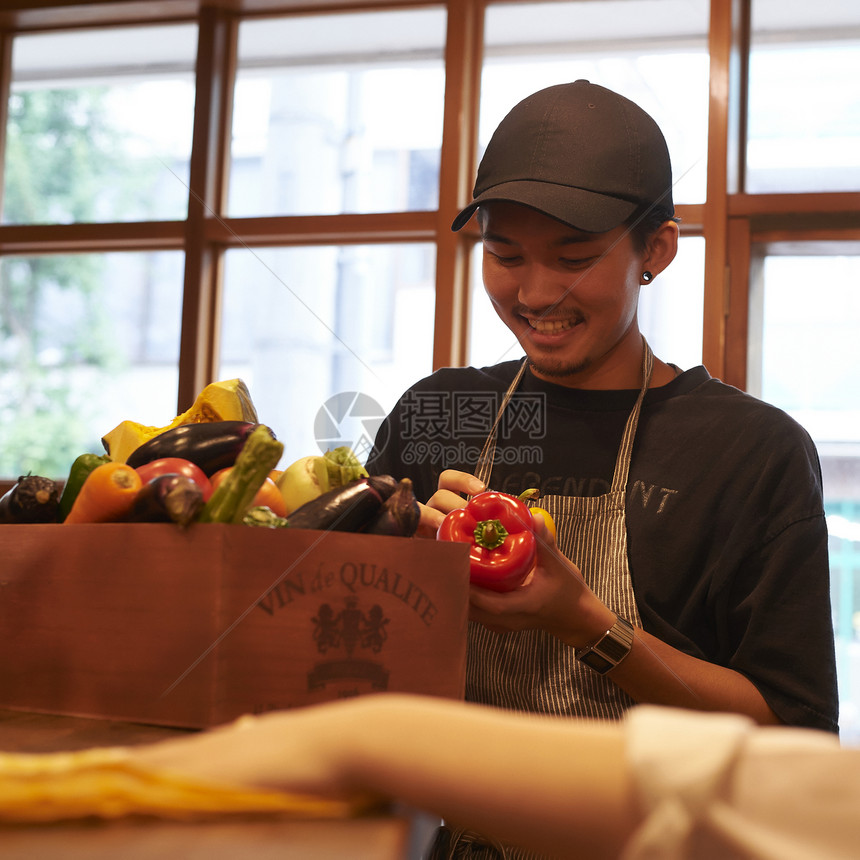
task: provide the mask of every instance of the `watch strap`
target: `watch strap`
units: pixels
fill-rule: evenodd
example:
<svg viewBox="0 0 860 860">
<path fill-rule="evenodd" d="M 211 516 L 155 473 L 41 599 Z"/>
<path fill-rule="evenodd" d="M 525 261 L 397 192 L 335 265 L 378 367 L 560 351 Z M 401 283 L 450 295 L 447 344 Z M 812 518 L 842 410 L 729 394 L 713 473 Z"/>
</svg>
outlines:
<svg viewBox="0 0 860 860">
<path fill-rule="evenodd" d="M 594 644 L 576 652 L 577 659 L 597 673 L 603 675 L 618 665 L 629 653 L 632 648 L 634 637 L 634 627 L 624 618 L 616 615 L 616 622 Z"/>
</svg>

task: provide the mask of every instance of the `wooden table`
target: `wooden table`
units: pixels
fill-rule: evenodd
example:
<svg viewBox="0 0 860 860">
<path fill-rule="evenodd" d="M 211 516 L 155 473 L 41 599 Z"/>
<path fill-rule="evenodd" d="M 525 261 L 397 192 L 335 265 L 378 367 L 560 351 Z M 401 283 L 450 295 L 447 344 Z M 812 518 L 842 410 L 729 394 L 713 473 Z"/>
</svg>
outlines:
<svg viewBox="0 0 860 860">
<path fill-rule="evenodd" d="M 420 857 L 429 831 L 428 821 L 404 811 L 400 814 L 336 821 L 285 821 L 273 819 L 238 820 L 232 817 L 203 823 L 152 821 L 79 822 L 44 825 L 0 826 L 0 854 L 5 860 L 59 858 L 66 860 L 142 860 L 152 858 L 192 860 L 228 860 L 248 856 L 258 860 L 406 860 Z M 0 709 L 0 750 L 8 752 L 51 752 L 150 742 L 177 735 L 180 730 L 154 726 L 73 717 L 46 715 Z"/>
</svg>

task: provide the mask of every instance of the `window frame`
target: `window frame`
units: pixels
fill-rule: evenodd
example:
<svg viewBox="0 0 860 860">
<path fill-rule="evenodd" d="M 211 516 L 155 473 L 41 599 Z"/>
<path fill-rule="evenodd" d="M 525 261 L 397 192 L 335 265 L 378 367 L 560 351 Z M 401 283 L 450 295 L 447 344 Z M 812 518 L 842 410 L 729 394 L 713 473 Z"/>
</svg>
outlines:
<svg viewBox="0 0 860 860">
<path fill-rule="evenodd" d="M 128 0 L 106 3 L 83 0 L 74 6 L 49 0 L 11 1 L 0 14 L 0 166 L 3 162 L 11 72 L 11 46 L 15 35 L 50 30 L 192 22 L 199 26 L 196 72 L 196 91 L 187 218 L 179 221 L 77 224 L 0 225 L 0 255 L 129 250 L 183 250 L 186 257 L 176 413 L 183 411 L 216 373 L 224 251 L 237 246 L 429 242 L 437 248 L 433 368 L 466 363 L 469 310 L 469 259 L 478 235 L 473 224 L 455 234 L 449 228 L 455 214 L 469 200 L 476 166 L 484 13 L 491 0 L 318 0 L 312 4 L 298 0 L 239 0 L 227 9 L 219 0 L 178 0 L 156 3 Z M 300 15 L 416 8 L 446 6 L 447 29 L 444 59 L 446 75 L 438 210 L 427 212 L 231 218 L 226 215 L 233 86 L 237 63 L 238 28 L 242 19 L 270 15 Z M 860 238 L 860 193 L 743 194 L 751 0 L 711 0 L 708 40 L 710 67 L 707 196 L 704 204 L 678 206 L 682 234 L 705 238 L 703 363 L 714 376 L 740 388 L 746 388 L 751 247 L 763 241 Z"/>
</svg>

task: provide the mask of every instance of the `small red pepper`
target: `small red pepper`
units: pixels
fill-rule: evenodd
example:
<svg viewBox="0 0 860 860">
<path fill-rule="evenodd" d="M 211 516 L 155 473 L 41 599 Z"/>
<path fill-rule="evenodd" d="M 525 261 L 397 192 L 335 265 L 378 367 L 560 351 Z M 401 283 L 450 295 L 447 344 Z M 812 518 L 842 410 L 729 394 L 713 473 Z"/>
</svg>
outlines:
<svg viewBox="0 0 860 860">
<path fill-rule="evenodd" d="M 536 540 L 533 532 L 535 524 L 528 506 L 516 497 L 496 491 L 488 491 L 475 495 L 464 508 L 459 508 L 446 515 L 437 532 L 437 539 L 470 543 L 470 577 L 472 584 L 497 591 L 509 591 L 521 584 L 533 567 L 536 554 Z"/>
</svg>

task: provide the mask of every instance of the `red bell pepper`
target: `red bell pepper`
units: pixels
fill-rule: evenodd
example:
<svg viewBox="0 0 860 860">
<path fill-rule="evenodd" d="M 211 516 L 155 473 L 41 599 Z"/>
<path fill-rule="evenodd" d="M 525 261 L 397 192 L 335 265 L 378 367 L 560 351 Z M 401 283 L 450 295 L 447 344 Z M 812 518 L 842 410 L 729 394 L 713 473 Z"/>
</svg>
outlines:
<svg viewBox="0 0 860 860">
<path fill-rule="evenodd" d="M 446 515 L 437 532 L 437 539 L 470 543 L 470 579 L 473 584 L 497 591 L 509 591 L 521 584 L 533 567 L 536 554 L 535 523 L 528 506 L 516 497 L 496 491 L 488 491 L 475 495 L 464 508 L 459 508 Z"/>
</svg>

